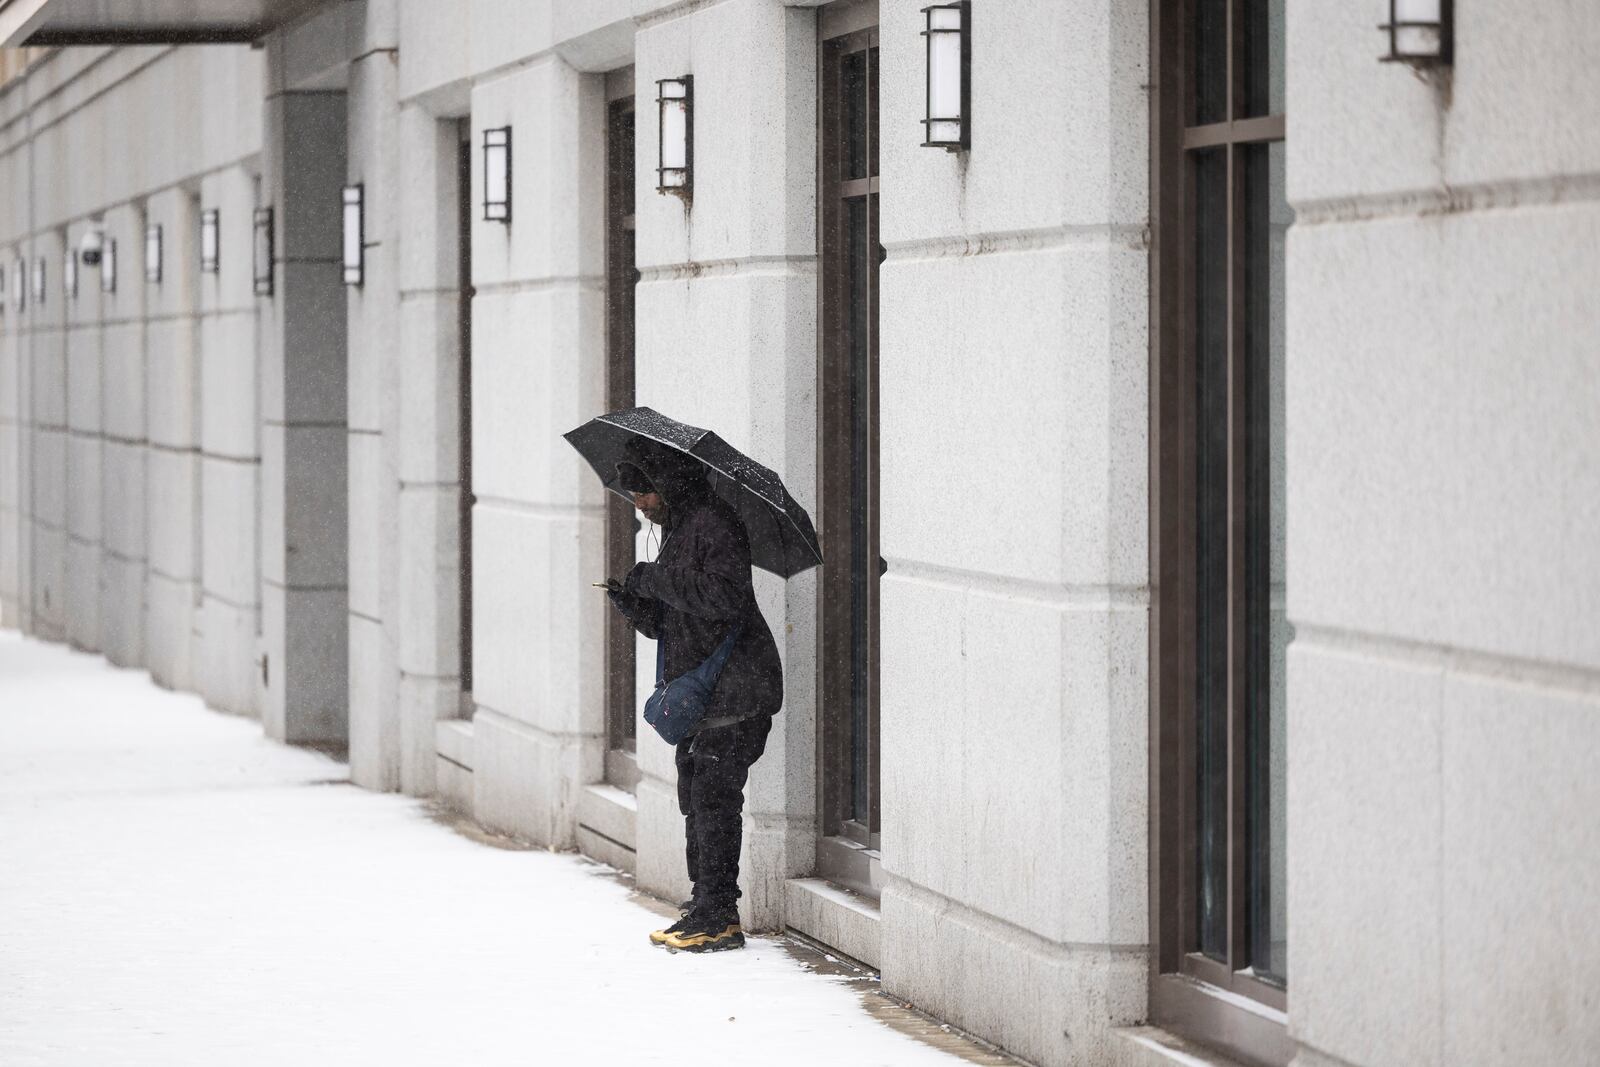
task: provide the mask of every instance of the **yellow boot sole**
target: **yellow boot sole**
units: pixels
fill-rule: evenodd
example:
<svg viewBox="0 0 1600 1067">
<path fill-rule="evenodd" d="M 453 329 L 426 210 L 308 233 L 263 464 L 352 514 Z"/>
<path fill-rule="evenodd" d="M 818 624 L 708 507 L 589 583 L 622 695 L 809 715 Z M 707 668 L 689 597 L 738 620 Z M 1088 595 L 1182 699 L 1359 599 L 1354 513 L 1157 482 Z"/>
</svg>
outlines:
<svg viewBox="0 0 1600 1067">
<path fill-rule="evenodd" d="M 745 945 L 742 929 L 738 923 L 733 923 L 719 933 L 673 934 L 667 935 L 662 943 L 672 951 L 709 952 L 741 948 Z"/>
</svg>

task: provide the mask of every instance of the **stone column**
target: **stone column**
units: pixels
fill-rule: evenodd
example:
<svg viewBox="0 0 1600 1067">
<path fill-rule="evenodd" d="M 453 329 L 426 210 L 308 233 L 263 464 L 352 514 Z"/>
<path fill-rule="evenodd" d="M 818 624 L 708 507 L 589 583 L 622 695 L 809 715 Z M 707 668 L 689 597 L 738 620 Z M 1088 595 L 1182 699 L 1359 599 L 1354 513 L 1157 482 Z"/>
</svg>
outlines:
<svg viewBox="0 0 1600 1067">
<path fill-rule="evenodd" d="M 638 192 L 637 399 L 680 420 L 708 427 L 781 474 L 797 499 L 815 513 L 816 272 L 815 267 L 815 14 L 763 0 L 736 0 L 642 26 L 637 37 L 637 186 Z M 744 920 L 756 930 L 780 926 L 784 881 L 809 871 L 814 860 L 815 762 L 815 575 L 786 581 L 758 571 L 756 595 L 784 659 L 786 700 L 746 790 L 744 850 L 741 866 Z M 637 876 L 641 887 L 680 900 L 687 888 L 672 749 L 640 725 Z M 695 76 L 695 200 L 691 206 L 656 191 L 658 113 L 652 95 L 656 79 L 685 74 Z"/>
<path fill-rule="evenodd" d="M 510 223 L 473 221 L 473 558 L 475 746 L 474 811 L 478 820 L 546 844 L 569 848 L 574 842 L 576 793 L 601 775 L 605 742 L 603 672 L 605 597 L 589 587 L 603 567 L 603 508 L 595 476 L 559 436 L 600 410 L 604 399 L 603 164 L 604 96 L 602 80 L 582 75 L 553 54 L 476 87 L 472 94 L 473 144 L 481 144 L 483 127 L 513 127 L 513 216 Z"/>
<path fill-rule="evenodd" d="M 201 183 L 201 207 L 219 212 L 219 271 L 200 276 L 201 408 L 200 447 L 202 513 L 201 544 L 202 623 L 196 683 L 209 705 L 238 713 L 259 715 L 258 692 L 262 675 L 256 647 L 260 626 L 260 530 L 261 427 L 259 417 L 258 300 L 253 290 L 253 212 L 257 204 L 257 177 L 242 165 L 206 176 Z"/>
<path fill-rule="evenodd" d="M 58 270 L 55 279 L 64 309 L 68 409 L 67 494 L 67 637 L 73 646 L 89 651 L 100 651 L 101 627 L 102 520 L 101 516 L 103 451 L 102 414 L 101 293 L 96 270 L 84 266 L 79 259 L 76 298 L 67 296 Z M 68 228 L 65 255 L 74 256 L 89 225 L 81 223 Z"/>
<path fill-rule="evenodd" d="M 340 192 L 346 177 L 346 92 L 293 90 L 272 84 L 265 103 L 263 203 L 274 208 L 274 293 L 261 303 L 262 585 L 266 683 L 262 722 L 269 737 L 292 742 L 341 743 L 347 738 L 347 694 L 346 299 L 340 271 Z M 279 72 L 286 57 L 269 55 L 268 69 Z M 268 50 L 288 49 L 286 42 L 273 38 Z"/>
<path fill-rule="evenodd" d="M 28 416 L 22 390 L 24 377 L 20 357 L 19 330 L 6 293 L 4 299 L 7 305 L 0 313 L 0 626 L 26 629 L 25 618 L 31 597 L 25 594 L 23 558 L 23 531 L 26 521 L 25 502 L 22 496 L 24 446 Z M 10 245 L 0 248 L 0 261 L 8 272 L 16 255 Z"/>
<path fill-rule="evenodd" d="M 1373 20 L 1348 5 L 1293 4 L 1287 26 L 1287 195 L 1296 215 L 1287 237 L 1286 349 L 1288 681 L 1288 1024 L 1302 1063 L 1462 1065 L 1583 1063 L 1600 1043 L 1600 929 L 1593 902 L 1600 879 L 1600 626 L 1600 391 L 1600 306 L 1593 294 L 1600 267 L 1600 139 L 1582 130 L 1600 95 L 1600 8 L 1580 3 L 1528 20 L 1516 6 L 1456 4 L 1456 66 L 1424 72 L 1373 61 Z"/>
<path fill-rule="evenodd" d="M 34 271 L 39 258 L 58 265 L 61 240 L 54 231 L 38 233 L 20 247 L 22 255 L 9 269 L 22 271 L 20 278 L 11 278 L 13 294 L 20 282 L 25 306 L 17 321 L 24 331 L 32 375 L 33 455 L 33 491 L 32 496 L 33 634 L 58 641 L 66 638 L 67 576 L 67 384 L 63 306 L 59 297 L 59 286 L 47 286 L 43 301 L 35 290 Z"/>
<path fill-rule="evenodd" d="M 956 154 L 919 147 L 924 91 L 921 12 L 913 0 L 886 0 L 881 6 L 882 222 L 880 404 L 882 552 L 889 565 L 881 586 L 882 968 L 884 989 L 1040 1065 L 1109 1063 L 1111 1029 L 1144 1018 L 1147 984 L 1148 491 L 1147 12 L 1139 2 L 988 5 L 973 32 L 972 151 Z"/>
<path fill-rule="evenodd" d="M 0 313 L 0 625 L 31 631 L 33 610 L 32 557 L 32 378 L 23 318 L 11 304 L 12 271 L 26 244 L 26 231 L 34 215 L 33 156 L 31 140 L 30 79 L 24 78 L 10 90 L 20 110 L 16 134 L 19 144 L 0 161 L 0 200 L 10 227 L 0 238 L 10 243 L 0 246 L 0 261 L 7 273 L 7 284 Z"/>
<path fill-rule="evenodd" d="M 146 370 L 147 482 L 149 575 L 145 608 L 146 661 L 156 682 L 177 689 L 193 689 L 194 635 L 199 597 L 200 473 L 199 442 L 199 376 L 197 300 L 199 281 L 199 207 L 184 188 L 168 188 L 147 201 L 147 223 L 162 227 L 162 258 L 160 282 L 147 282 Z"/>
<path fill-rule="evenodd" d="M 350 15 L 355 57 L 349 68 L 347 182 L 363 185 L 364 263 L 362 284 L 346 287 L 349 348 L 348 435 L 350 722 L 350 766 L 353 781 L 369 789 L 392 790 L 401 785 L 401 737 L 397 656 L 399 629 L 399 505 L 398 446 L 400 311 L 398 266 L 401 214 L 397 211 L 402 180 L 397 139 L 397 26 L 394 0 L 369 0 Z"/>
<path fill-rule="evenodd" d="M 398 115 L 402 174 L 398 208 L 407 225 L 400 232 L 400 382 L 400 521 L 397 530 L 400 560 L 400 788 L 418 796 L 435 791 L 436 721 L 460 715 L 460 476 L 460 300 L 459 235 L 458 125 L 455 119 L 441 120 L 413 104 Z"/>
<path fill-rule="evenodd" d="M 144 666 L 144 604 L 147 563 L 146 508 L 147 431 L 145 393 L 145 285 L 143 267 L 145 212 L 139 208 L 124 205 L 105 212 L 104 221 L 106 247 L 115 242 L 114 290 L 102 294 L 102 431 L 104 440 L 101 507 L 104 540 L 101 571 L 100 650 L 114 663 L 126 667 Z M 84 272 L 79 284 L 100 285 L 105 261 L 100 271 Z"/>
</svg>

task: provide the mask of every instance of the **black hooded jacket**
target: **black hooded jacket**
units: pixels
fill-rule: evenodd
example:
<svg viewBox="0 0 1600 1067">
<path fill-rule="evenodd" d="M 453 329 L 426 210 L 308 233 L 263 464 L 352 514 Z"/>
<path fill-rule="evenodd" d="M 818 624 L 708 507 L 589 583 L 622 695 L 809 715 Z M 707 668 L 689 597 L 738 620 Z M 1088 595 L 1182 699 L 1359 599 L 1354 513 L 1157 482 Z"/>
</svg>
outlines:
<svg viewBox="0 0 1600 1067">
<path fill-rule="evenodd" d="M 665 539 L 655 562 L 636 564 L 624 591 L 611 597 L 636 631 L 664 644 L 665 676 L 668 681 L 692 670 L 712 654 L 742 617 L 746 623 L 721 674 L 705 722 L 777 714 L 783 699 L 782 667 L 774 638 L 754 598 L 748 535 L 736 512 L 712 492 L 698 463 L 667 452 L 640 452 L 637 464 L 662 496 L 667 508 Z"/>
</svg>

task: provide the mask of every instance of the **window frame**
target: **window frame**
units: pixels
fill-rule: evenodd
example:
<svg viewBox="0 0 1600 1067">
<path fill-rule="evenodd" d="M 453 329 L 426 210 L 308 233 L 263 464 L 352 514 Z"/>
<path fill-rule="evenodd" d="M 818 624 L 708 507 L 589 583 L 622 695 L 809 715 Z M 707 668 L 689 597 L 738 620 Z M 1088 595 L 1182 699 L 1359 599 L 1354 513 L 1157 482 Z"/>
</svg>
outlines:
<svg viewBox="0 0 1600 1067">
<path fill-rule="evenodd" d="M 636 287 L 640 277 L 636 264 L 636 148 L 637 116 L 631 68 L 608 75 L 605 127 L 605 247 L 606 411 L 630 408 L 636 403 Z M 637 644 L 633 628 L 618 611 L 606 611 L 606 649 L 604 658 L 607 736 L 604 775 L 607 782 L 630 793 L 636 790 L 640 775 L 637 758 Z M 633 507 L 614 493 L 606 492 L 605 547 L 608 574 L 624 576 L 637 560 L 636 533 L 640 527 Z"/>
<path fill-rule="evenodd" d="M 1150 674 L 1149 913 L 1151 918 L 1150 1017 L 1157 1025 L 1221 1049 L 1247 1063 L 1275 1067 L 1289 1062 L 1296 1047 L 1287 1034 L 1287 989 L 1248 974 L 1248 729 L 1247 537 L 1237 534 L 1261 517 L 1247 490 L 1255 451 L 1247 448 L 1251 415 L 1245 323 L 1247 299 L 1245 231 L 1248 221 L 1244 154 L 1252 147 L 1286 139 L 1286 114 L 1246 117 L 1244 0 L 1225 0 L 1225 104 L 1222 119 L 1202 125 L 1190 119 L 1198 113 L 1190 36 L 1196 0 L 1151 5 L 1151 139 L 1150 390 L 1150 562 L 1153 585 L 1149 636 Z M 1229 963 L 1199 952 L 1196 721 L 1197 550 L 1195 443 L 1198 431 L 1195 362 L 1195 154 L 1206 149 L 1226 152 L 1227 314 L 1227 610 L 1227 939 Z"/>
<path fill-rule="evenodd" d="M 865 201 L 870 248 L 878 246 L 879 178 L 872 165 L 878 134 L 879 94 L 872 91 L 871 53 L 880 46 L 875 3 L 824 9 L 819 20 L 818 117 L 818 457 L 819 536 L 829 567 L 823 568 L 818 581 L 817 730 L 817 873 L 873 899 L 881 893 L 879 682 L 879 572 L 869 561 L 867 572 L 867 707 L 868 824 L 853 818 L 852 777 L 852 672 L 828 667 L 852 659 L 851 631 L 852 557 L 850 530 L 852 506 L 850 451 L 836 444 L 849 438 L 849 345 L 845 336 L 848 270 L 847 251 L 841 238 L 847 200 Z M 856 51 L 868 54 L 867 178 L 847 179 L 842 176 L 841 142 L 843 107 L 829 109 L 829 100 L 841 99 L 841 63 Z M 879 327 L 877 272 L 881 254 L 869 264 L 870 429 L 869 484 L 866 519 L 870 561 L 878 559 L 878 373 Z"/>
<path fill-rule="evenodd" d="M 472 693 L 474 684 L 473 513 L 476 500 L 473 487 L 472 408 L 472 314 L 475 295 L 472 272 L 472 233 L 475 211 L 472 180 L 473 150 L 470 119 L 461 119 L 456 122 L 455 139 L 456 148 L 457 276 L 457 478 L 458 488 L 456 544 L 458 560 L 457 573 L 458 639 L 458 711 L 461 718 L 471 719 L 476 709 Z"/>
</svg>

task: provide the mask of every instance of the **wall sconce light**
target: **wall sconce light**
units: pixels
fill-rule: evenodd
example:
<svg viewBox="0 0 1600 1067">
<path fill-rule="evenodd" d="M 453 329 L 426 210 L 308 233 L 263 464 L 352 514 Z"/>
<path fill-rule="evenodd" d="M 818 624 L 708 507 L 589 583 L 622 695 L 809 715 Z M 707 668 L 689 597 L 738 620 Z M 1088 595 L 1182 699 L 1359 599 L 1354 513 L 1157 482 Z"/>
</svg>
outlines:
<svg viewBox="0 0 1600 1067">
<path fill-rule="evenodd" d="M 1446 65 L 1452 63 L 1453 43 L 1453 0 L 1382 0 L 1387 21 L 1378 27 L 1388 35 L 1389 53 L 1379 58 L 1385 62 L 1404 62 L 1419 66 Z"/>
<path fill-rule="evenodd" d="M 162 227 L 158 224 L 151 224 L 146 226 L 145 237 L 145 275 L 147 282 L 158 284 L 162 281 Z"/>
<path fill-rule="evenodd" d="M 104 241 L 100 255 L 101 290 L 106 293 L 114 293 L 116 288 L 116 243 L 115 239 L 107 237 Z"/>
<path fill-rule="evenodd" d="M 949 151 L 962 151 L 970 148 L 970 3 L 965 0 L 950 3 L 933 5 L 922 9 L 925 19 L 926 58 L 925 135 L 923 146 L 943 148 Z"/>
<path fill-rule="evenodd" d="M 18 256 L 13 265 L 13 302 L 19 313 L 27 307 L 27 279 L 26 260 Z"/>
<path fill-rule="evenodd" d="M 271 296 L 273 292 L 274 226 L 272 207 L 256 208 L 253 217 L 253 273 L 254 291 L 256 295 Z"/>
<path fill-rule="evenodd" d="M 509 223 L 511 216 L 511 126 L 484 129 L 484 220 Z"/>
<path fill-rule="evenodd" d="M 78 268 L 77 255 L 69 248 L 67 253 L 63 260 L 63 286 L 64 294 L 67 298 L 75 300 L 78 295 Z"/>
<path fill-rule="evenodd" d="M 46 297 L 46 274 L 47 266 L 45 258 L 41 256 L 35 260 L 33 276 L 33 298 L 36 305 L 43 305 Z"/>
<path fill-rule="evenodd" d="M 687 200 L 692 194 L 693 142 L 693 76 L 658 80 L 658 193 L 677 195 Z"/>
<path fill-rule="evenodd" d="M 200 243 L 200 268 L 203 273 L 219 273 L 219 214 L 217 209 L 208 209 L 201 212 Z"/>
<path fill-rule="evenodd" d="M 342 252 L 343 280 L 346 285 L 360 286 L 363 282 L 364 266 L 364 242 L 363 185 L 359 183 L 343 187 L 343 239 Z"/>
</svg>

